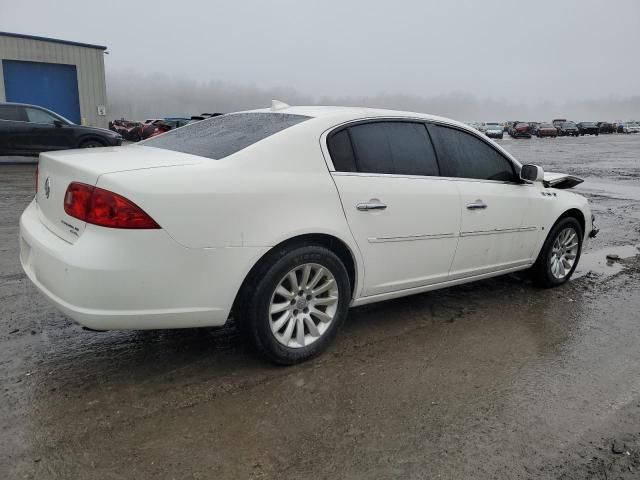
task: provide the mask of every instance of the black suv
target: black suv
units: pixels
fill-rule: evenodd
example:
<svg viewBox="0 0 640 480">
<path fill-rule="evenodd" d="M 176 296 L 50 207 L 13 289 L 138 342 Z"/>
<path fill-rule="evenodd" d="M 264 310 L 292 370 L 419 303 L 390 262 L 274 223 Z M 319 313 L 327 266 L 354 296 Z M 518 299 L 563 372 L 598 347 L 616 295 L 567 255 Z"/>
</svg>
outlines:
<svg viewBox="0 0 640 480">
<path fill-rule="evenodd" d="M 579 122 L 577 125 L 580 135 L 589 134 L 599 136 L 600 130 L 599 125 L 594 122 Z"/>
<path fill-rule="evenodd" d="M 77 125 L 57 114 L 44 108 L 32 105 L 15 103 L 0 103 L 0 155 L 33 155 L 44 151 L 121 145 L 122 137 L 118 134 L 106 129 Z"/>
<path fill-rule="evenodd" d="M 579 136 L 580 133 L 578 128 L 574 122 L 562 122 L 558 127 L 557 125 L 558 131 L 558 136 Z"/>
</svg>

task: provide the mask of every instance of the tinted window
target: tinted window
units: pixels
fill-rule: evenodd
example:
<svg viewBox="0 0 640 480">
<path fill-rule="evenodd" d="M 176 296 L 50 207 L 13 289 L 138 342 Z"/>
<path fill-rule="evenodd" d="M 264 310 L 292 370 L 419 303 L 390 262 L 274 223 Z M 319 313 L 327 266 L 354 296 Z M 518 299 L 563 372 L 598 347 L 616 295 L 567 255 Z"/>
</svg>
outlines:
<svg viewBox="0 0 640 480">
<path fill-rule="evenodd" d="M 357 171 L 353 150 L 349 134 L 347 129 L 343 129 L 329 137 L 327 143 L 330 155 L 336 171 L 353 172 Z"/>
<path fill-rule="evenodd" d="M 31 108 L 25 108 L 28 117 L 28 121 L 32 123 L 36 123 L 53 124 L 54 120 L 57 120 L 57 118 L 45 111 L 39 109 Z"/>
<path fill-rule="evenodd" d="M 21 121 L 26 121 L 26 117 L 24 113 L 24 107 L 13 105 L 0 105 L 0 120 Z"/>
<path fill-rule="evenodd" d="M 261 140 L 310 118 L 306 116 L 276 113 L 240 113 L 223 115 L 203 120 L 189 125 L 184 128 L 174 130 L 141 143 L 146 146 L 166 149 L 215 159 L 220 159 L 237 152 Z"/>
<path fill-rule="evenodd" d="M 424 124 L 420 123 L 396 122 L 376 122 L 349 127 L 349 129 L 359 171 L 369 173 L 382 173 L 412 175 L 438 176 L 439 172 L 434 150 Z"/>
<path fill-rule="evenodd" d="M 487 143 L 466 132 L 452 128 L 434 125 L 430 127 L 436 148 L 443 176 L 503 181 L 517 181 L 512 163 Z"/>
</svg>

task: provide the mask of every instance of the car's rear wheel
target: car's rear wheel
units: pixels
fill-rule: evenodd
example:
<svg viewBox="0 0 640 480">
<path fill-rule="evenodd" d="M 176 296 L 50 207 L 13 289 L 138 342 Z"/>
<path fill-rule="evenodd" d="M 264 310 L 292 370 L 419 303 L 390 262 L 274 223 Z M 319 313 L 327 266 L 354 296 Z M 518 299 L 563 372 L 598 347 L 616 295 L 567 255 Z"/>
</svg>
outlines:
<svg viewBox="0 0 640 480">
<path fill-rule="evenodd" d="M 241 302 L 239 323 L 245 334 L 258 351 L 275 363 L 287 365 L 298 363 L 312 358 L 325 350 L 336 334 L 347 314 L 351 291 L 348 273 L 343 263 L 333 252 L 319 245 L 311 245 L 275 252 L 254 272 L 241 297 Z"/>
<path fill-rule="evenodd" d="M 531 271 L 533 281 L 539 286 L 547 288 L 561 285 L 569 280 L 576 268 L 581 254 L 583 232 L 580 223 L 573 217 L 565 217 L 556 223 L 549 234 Z"/>
</svg>

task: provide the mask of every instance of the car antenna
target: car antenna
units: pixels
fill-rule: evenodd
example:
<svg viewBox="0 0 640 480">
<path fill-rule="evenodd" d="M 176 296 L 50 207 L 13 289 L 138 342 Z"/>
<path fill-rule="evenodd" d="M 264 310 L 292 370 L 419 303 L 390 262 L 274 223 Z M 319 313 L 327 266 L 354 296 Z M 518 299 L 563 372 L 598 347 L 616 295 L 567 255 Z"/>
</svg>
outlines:
<svg viewBox="0 0 640 480">
<path fill-rule="evenodd" d="M 277 100 L 273 99 L 272 102 L 271 107 L 271 111 L 275 111 L 288 108 L 290 107 L 290 105 L 284 102 Z"/>
</svg>

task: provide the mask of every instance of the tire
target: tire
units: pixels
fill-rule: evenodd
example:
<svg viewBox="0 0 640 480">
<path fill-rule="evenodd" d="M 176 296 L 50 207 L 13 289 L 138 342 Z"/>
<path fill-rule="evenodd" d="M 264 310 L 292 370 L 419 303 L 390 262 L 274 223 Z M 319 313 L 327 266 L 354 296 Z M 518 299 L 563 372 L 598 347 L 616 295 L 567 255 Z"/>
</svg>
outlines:
<svg viewBox="0 0 640 480">
<path fill-rule="evenodd" d="M 351 289 L 348 273 L 342 261 L 331 251 L 319 245 L 296 246 L 275 251 L 256 268 L 241 292 L 238 324 L 245 337 L 258 352 L 274 363 L 284 365 L 293 365 L 310 359 L 322 353 L 332 341 L 346 317 L 351 297 Z M 291 282 L 292 271 L 300 288 L 302 288 L 307 266 L 310 270 L 307 274 L 307 289 L 301 290 Z M 327 273 L 315 285 L 311 285 L 322 268 Z M 317 289 L 321 290 L 328 284 L 333 286 L 315 296 L 311 293 Z M 329 305 L 330 298 L 338 298 Z M 315 324 L 315 333 L 311 328 Z M 285 296 L 279 292 L 287 292 Z"/>
<path fill-rule="evenodd" d="M 105 145 L 102 141 L 93 139 L 83 141 L 80 145 L 80 148 L 93 148 L 104 147 Z"/>
<path fill-rule="evenodd" d="M 535 263 L 530 271 L 533 282 L 540 287 L 547 288 L 559 286 L 567 282 L 571 277 L 579 261 L 581 253 L 583 238 L 583 231 L 577 219 L 573 217 L 566 217 L 561 219 L 554 225 L 546 239 Z M 569 256 L 573 254 L 573 262 L 569 265 L 567 271 L 567 265 L 563 260 L 558 262 L 556 252 L 563 252 L 560 258 L 570 262 Z M 571 248 L 559 249 L 558 246 L 562 247 L 564 240 L 570 241 L 569 245 L 576 243 L 575 247 Z M 570 237 L 575 233 L 575 238 Z M 559 264 L 563 264 L 560 270 Z M 567 231 L 570 233 L 565 237 Z M 568 246 L 565 242 L 564 247 Z"/>
</svg>

